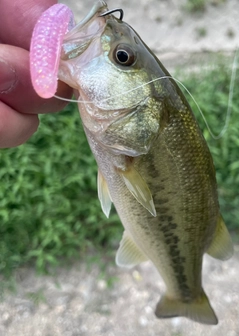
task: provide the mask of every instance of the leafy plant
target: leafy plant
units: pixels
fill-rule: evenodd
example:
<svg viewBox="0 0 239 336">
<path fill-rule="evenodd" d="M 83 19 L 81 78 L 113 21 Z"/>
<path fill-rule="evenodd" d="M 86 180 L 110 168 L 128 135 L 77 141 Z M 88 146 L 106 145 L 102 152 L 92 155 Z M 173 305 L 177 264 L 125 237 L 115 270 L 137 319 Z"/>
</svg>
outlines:
<svg viewBox="0 0 239 336">
<path fill-rule="evenodd" d="M 222 4 L 227 1 L 225 0 L 187 0 L 184 6 L 184 9 L 189 12 L 191 13 L 195 13 L 196 14 L 205 12 L 206 8 L 208 4 L 210 5 L 217 6 Z"/>
<path fill-rule="evenodd" d="M 190 12 L 193 13 L 197 12 L 201 12 L 205 11 L 206 7 L 207 0 L 187 0 L 186 4 L 185 5 L 185 9 Z"/>
<path fill-rule="evenodd" d="M 195 33 L 196 31 L 196 35 L 198 39 L 203 38 L 207 35 L 207 31 L 205 27 L 198 27 L 197 29 L 196 27 Z"/>
<path fill-rule="evenodd" d="M 29 142 L 17 148 L 1 150 L 0 155 L 1 164 L 0 175 L 1 180 L 0 197 L 0 273 L 7 275 L 14 269 L 23 263 L 33 260 L 39 272 L 46 270 L 47 265 L 56 265 L 60 257 L 79 257 L 89 248 L 99 249 L 110 244 L 121 231 L 117 216 L 113 214 L 108 221 L 101 210 L 97 195 L 96 185 L 97 167 L 90 150 L 82 128 L 78 112 L 75 105 L 69 105 L 62 113 L 42 116 L 40 129 Z"/>
</svg>

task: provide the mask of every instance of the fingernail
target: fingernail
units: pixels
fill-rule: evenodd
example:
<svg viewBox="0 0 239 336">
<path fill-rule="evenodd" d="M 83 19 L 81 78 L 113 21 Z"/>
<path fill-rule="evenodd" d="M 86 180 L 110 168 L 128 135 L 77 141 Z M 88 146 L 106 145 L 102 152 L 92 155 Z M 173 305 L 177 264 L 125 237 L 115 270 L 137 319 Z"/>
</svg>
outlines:
<svg viewBox="0 0 239 336">
<path fill-rule="evenodd" d="M 15 87 L 17 80 L 16 72 L 12 66 L 7 63 L 4 59 L 0 58 L 0 94 L 4 94 L 9 92 Z"/>
</svg>

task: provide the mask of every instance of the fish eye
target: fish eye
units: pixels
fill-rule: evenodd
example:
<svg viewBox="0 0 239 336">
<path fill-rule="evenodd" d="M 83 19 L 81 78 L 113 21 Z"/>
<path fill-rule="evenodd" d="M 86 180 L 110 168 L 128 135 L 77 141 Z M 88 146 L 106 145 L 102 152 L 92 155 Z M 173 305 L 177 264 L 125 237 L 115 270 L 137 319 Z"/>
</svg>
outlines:
<svg viewBox="0 0 239 336">
<path fill-rule="evenodd" d="M 122 44 L 120 44 L 115 48 L 114 53 L 114 58 L 117 63 L 121 65 L 128 66 L 132 65 L 136 60 L 136 55 L 135 53 L 130 46 Z"/>
</svg>

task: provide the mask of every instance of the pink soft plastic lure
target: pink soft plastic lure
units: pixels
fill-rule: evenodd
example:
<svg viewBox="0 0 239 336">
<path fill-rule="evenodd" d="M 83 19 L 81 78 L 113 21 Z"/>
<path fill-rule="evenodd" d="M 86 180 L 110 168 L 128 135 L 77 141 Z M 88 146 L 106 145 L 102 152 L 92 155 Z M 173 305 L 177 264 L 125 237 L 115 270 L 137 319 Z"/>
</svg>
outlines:
<svg viewBox="0 0 239 336">
<path fill-rule="evenodd" d="M 66 33 L 74 27 L 74 19 L 72 11 L 66 6 L 62 4 L 56 4 L 45 11 L 38 20 L 33 32 L 30 49 L 30 66 L 32 83 L 37 94 L 43 98 L 49 98 L 53 97 L 57 89 L 57 77 L 60 59 L 60 55 L 63 39 Z"/>
</svg>

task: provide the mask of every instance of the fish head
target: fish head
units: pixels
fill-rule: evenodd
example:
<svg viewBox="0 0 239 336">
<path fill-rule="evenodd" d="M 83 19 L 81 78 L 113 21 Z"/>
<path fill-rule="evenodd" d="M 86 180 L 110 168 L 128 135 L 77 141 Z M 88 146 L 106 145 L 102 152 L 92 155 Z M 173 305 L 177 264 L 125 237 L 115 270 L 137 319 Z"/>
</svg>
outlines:
<svg viewBox="0 0 239 336">
<path fill-rule="evenodd" d="M 132 156 L 136 156 L 148 151 L 153 138 L 155 138 L 159 128 L 159 111 L 158 100 L 148 112 L 149 104 L 153 105 L 154 94 L 160 95 L 161 89 L 155 91 L 155 85 L 149 85 L 155 77 L 155 68 L 158 68 L 157 62 L 146 46 L 135 31 L 126 23 L 111 14 L 106 14 L 107 10 L 106 4 L 100 0 L 85 19 L 70 32 L 66 35 L 63 45 L 59 74 L 59 78 L 74 88 L 79 101 L 79 107 L 85 130 L 91 132 L 97 138 L 100 143 L 114 151 Z"/>
</svg>

